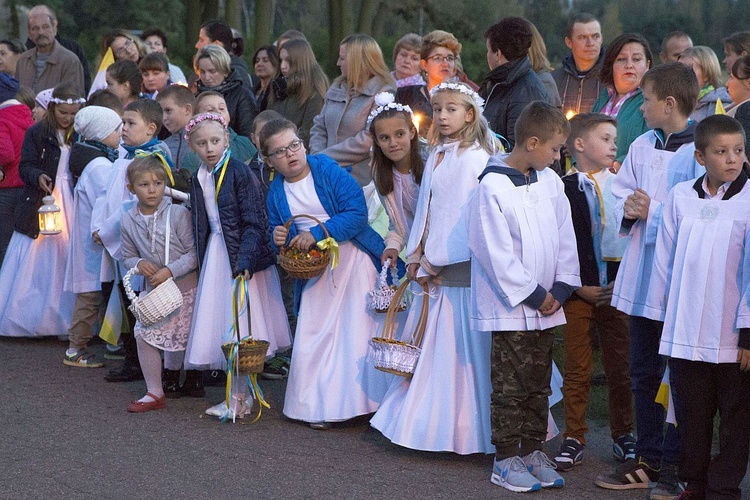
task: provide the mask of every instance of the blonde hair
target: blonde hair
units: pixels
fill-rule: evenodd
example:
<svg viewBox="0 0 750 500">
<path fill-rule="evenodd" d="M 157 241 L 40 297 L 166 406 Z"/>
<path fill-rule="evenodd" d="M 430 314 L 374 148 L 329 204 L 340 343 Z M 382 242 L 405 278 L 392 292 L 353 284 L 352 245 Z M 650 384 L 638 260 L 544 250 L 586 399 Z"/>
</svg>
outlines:
<svg viewBox="0 0 750 500">
<path fill-rule="evenodd" d="M 722 83 L 721 78 L 722 72 L 720 63 L 716 54 L 710 47 L 704 46 L 694 46 L 681 54 L 680 61 L 684 58 L 691 58 L 696 62 L 703 72 L 703 76 L 709 84 L 716 88 L 721 87 Z"/>
<path fill-rule="evenodd" d="M 543 38 L 533 23 L 527 21 L 531 30 L 532 35 L 531 44 L 529 48 L 528 55 L 534 72 L 538 73 L 542 71 L 553 71 L 551 65 L 547 57 L 547 49 Z"/>
<path fill-rule="evenodd" d="M 395 89 L 395 83 L 384 60 L 380 46 L 371 36 L 363 34 L 353 34 L 343 39 L 340 45 L 346 47 L 346 54 L 347 66 L 346 74 L 337 78 L 336 82 L 346 81 L 349 91 L 363 89 L 369 80 L 374 77 L 379 77 L 384 84 L 389 82 Z"/>
<path fill-rule="evenodd" d="M 198 64 L 201 59 L 209 59 L 219 73 L 223 74 L 225 78 L 231 73 L 231 59 L 227 51 L 221 46 L 214 44 L 208 44 L 199 50 L 194 57 L 194 70 L 196 74 L 200 75 Z"/>
<path fill-rule="evenodd" d="M 462 48 L 462 44 L 458 40 L 452 33 L 440 30 L 435 30 L 422 37 L 421 59 L 426 60 L 434 49 L 438 47 L 444 47 L 451 51 L 455 56 L 459 56 Z"/>
<path fill-rule="evenodd" d="M 488 123 L 477 103 L 471 95 L 475 93 L 469 86 L 462 83 L 455 83 L 454 85 L 459 85 L 465 88 L 468 92 L 446 88 L 437 88 L 431 99 L 431 102 L 437 94 L 450 92 L 452 96 L 457 98 L 459 104 L 463 105 L 467 111 L 473 111 L 473 117 L 472 121 L 466 124 L 458 133 L 459 146 L 461 149 L 470 148 L 476 143 L 491 155 L 494 154 L 502 149 L 501 144 L 489 127 Z M 433 120 L 432 124 L 428 133 L 428 141 L 432 144 L 436 144 L 445 142 L 445 137 L 440 134 L 438 127 L 437 120 Z"/>
<path fill-rule="evenodd" d="M 287 52 L 290 71 L 287 80 L 287 90 L 289 95 L 298 95 L 301 104 L 305 104 L 313 94 L 318 94 L 324 100 L 329 81 L 327 77 L 317 61 L 314 53 L 309 43 L 303 39 L 292 39 L 285 42 L 279 50 L 279 60 L 282 49 Z M 275 96 L 272 92 L 270 97 L 275 100 Z"/>
</svg>

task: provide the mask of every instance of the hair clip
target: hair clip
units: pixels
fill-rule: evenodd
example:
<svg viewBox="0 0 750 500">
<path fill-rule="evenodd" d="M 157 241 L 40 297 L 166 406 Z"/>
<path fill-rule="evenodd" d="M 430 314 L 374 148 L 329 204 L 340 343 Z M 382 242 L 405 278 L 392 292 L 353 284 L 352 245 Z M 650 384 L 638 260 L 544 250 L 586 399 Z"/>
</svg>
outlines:
<svg viewBox="0 0 750 500">
<path fill-rule="evenodd" d="M 211 113 L 203 113 L 198 115 L 191 119 L 185 127 L 185 134 L 184 136 L 185 140 L 189 140 L 189 136 L 193 128 L 200 123 L 207 120 L 211 120 L 219 122 L 225 130 L 229 127 L 225 119 L 221 116 L 217 114 Z"/>
<path fill-rule="evenodd" d="M 64 100 L 57 97 L 52 97 L 49 101 L 50 103 L 61 104 L 67 104 L 71 105 L 76 104 L 84 104 L 86 103 L 86 99 L 82 98 L 69 98 Z"/>
<path fill-rule="evenodd" d="M 376 116 L 385 111 L 389 110 L 393 110 L 407 112 L 413 116 L 413 113 L 411 109 L 408 105 L 404 105 L 400 103 L 395 102 L 395 96 L 389 92 L 380 92 L 375 97 L 375 103 L 378 107 L 372 110 L 367 121 L 367 129 L 369 127 Z"/>
<path fill-rule="evenodd" d="M 478 95 L 478 94 L 465 84 L 452 82 L 442 82 L 430 91 L 430 98 L 434 97 L 436 93 L 445 90 L 450 90 L 457 91 L 471 97 L 474 102 L 479 109 L 480 113 L 484 111 L 484 106 L 485 102 L 483 98 Z"/>
</svg>

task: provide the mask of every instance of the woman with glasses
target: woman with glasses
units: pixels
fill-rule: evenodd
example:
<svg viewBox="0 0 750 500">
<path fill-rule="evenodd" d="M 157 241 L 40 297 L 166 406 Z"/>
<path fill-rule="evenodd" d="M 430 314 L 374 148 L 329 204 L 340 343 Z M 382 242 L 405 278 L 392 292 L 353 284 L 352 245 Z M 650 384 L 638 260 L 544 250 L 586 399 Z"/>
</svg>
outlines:
<svg viewBox="0 0 750 500">
<path fill-rule="evenodd" d="M 124 30 L 118 29 L 111 32 L 105 36 L 102 42 L 100 53 L 100 57 L 104 57 L 107 49 L 111 48 L 115 61 L 124 60 L 128 60 L 138 64 L 142 58 L 146 55 L 146 49 L 142 42 L 137 37 Z"/>
<path fill-rule="evenodd" d="M 314 119 L 310 135 L 310 153 L 315 154 L 324 154 L 332 158 L 342 167 L 351 167 L 351 173 L 362 187 L 371 184 L 372 179 L 369 166 L 372 138 L 365 127 L 368 116 L 374 105 L 374 95 L 384 91 L 395 93 L 396 89 L 395 84 L 384 61 L 381 49 L 373 38 L 364 34 L 355 34 L 345 37 L 340 45 L 338 63 L 341 74 L 331 85 L 326 94 L 322 110 Z"/>
<path fill-rule="evenodd" d="M 398 89 L 396 100 L 400 103 L 409 105 L 419 120 L 419 131 L 424 136 L 429 129 L 432 121 L 432 108 L 429 97 L 430 90 L 444 81 L 459 81 L 460 54 L 462 45 L 453 34 L 439 30 L 434 30 L 422 38 L 421 59 L 420 63 L 426 85 L 417 85 L 405 86 Z M 476 89 L 476 85 L 472 82 L 471 86 Z"/>
</svg>

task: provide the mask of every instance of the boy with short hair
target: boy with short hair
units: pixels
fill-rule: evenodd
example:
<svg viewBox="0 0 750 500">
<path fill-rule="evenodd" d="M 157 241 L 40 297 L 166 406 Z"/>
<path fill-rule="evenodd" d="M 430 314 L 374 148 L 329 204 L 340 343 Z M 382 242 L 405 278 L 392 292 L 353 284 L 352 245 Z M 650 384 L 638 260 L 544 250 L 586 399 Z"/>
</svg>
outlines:
<svg viewBox="0 0 750 500">
<path fill-rule="evenodd" d="M 120 222 L 123 211 L 132 205 L 134 198 L 127 189 L 126 169 L 129 164 L 135 157 L 137 151 L 151 152 L 158 149 L 170 163 L 171 157 L 168 147 L 155 137 L 162 125 L 162 109 L 156 101 L 148 99 L 140 99 L 128 104 L 123 111 L 122 146 L 126 153 L 125 158 L 120 158 L 114 162 L 106 188 L 97 198 L 92 217 L 91 229 L 95 241 L 103 245 L 112 257 L 119 258 L 120 252 Z M 132 330 L 132 321 L 130 331 L 122 334 L 121 338 L 125 352 L 125 362 L 119 370 L 111 370 L 105 379 L 111 382 L 124 382 L 143 379 L 137 355 L 137 350 Z M 106 266 L 103 261 L 102 274 L 102 282 L 115 280 L 115 270 Z M 128 270 L 120 269 L 120 278 Z"/>
<path fill-rule="evenodd" d="M 187 156 L 192 155 L 198 160 L 190 149 L 187 141 L 184 137 L 184 130 L 194 113 L 195 98 L 192 93 L 186 86 L 175 84 L 164 88 L 156 97 L 156 101 L 160 104 L 163 114 L 163 125 L 171 135 L 163 140 L 170 150 L 175 166 L 175 188 L 184 192 L 189 192 L 190 179 L 197 169 L 193 170 L 182 167 Z"/>
<path fill-rule="evenodd" d="M 615 458 L 621 461 L 635 457 L 635 439 L 632 434 L 633 422 L 632 396 L 628 371 L 628 359 L 630 348 L 627 316 L 610 305 L 614 280 L 628 239 L 619 237 L 618 225 L 615 221 L 615 199 L 612 193 L 612 186 L 615 176 L 609 169 L 616 157 L 617 122 L 614 118 L 598 113 L 577 114 L 570 120 L 571 132 L 567 142 L 567 149 L 574 157 L 575 166 L 562 180 L 571 205 L 573 225 L 576 235 L 582 285 L 563 306 L 567 323 L 564 329 L 564 357 L 563 398 L 566 428 L 562 445 L 555 461 L 560 471 L 568 471 L 581 462 L 585 446 L 586 416 L 593 365 L 592 326 L 598 330 L 601 345 L 602 361 L 609 391 L 610 427 Z"/>
<path fill-rule="evenodd" d="M 275 176 L 275 172 L 272 167 L 263 161 L 258 151 L 253 157 L 248 164 L 260 182 L 264 197 L 267 197 L 271 182 Z M 250 137 L 251 141 L 258 147 L 260 132 L 265 124 L 273 120 L 279 119 L 283 119 L 283 116 L 274 110 L 264 110 L 257 115 L 254 120 Z"/>
<path fill-rule="evenodd" d="M 662 222 L 658 235 L 648 305 L 653 318 L 665 322 L 658 353 L 668 356 L 676 398 L 678 427 L 680 438 L 680 479 L 687 481 L 687 488 L 680 498 L 741 498 L 740 484 L 746 472 L 750 434 L 747 418 L 750 413 L 750 274 L 750 253 L 746 247 L 750 233 L 750 183 L 743 169 L 745 136 L 742 124 L 725 115 L 714 115 L 700 122 L 695 132 L 695 158 L 707 171 L 703 177 L 676 185 L 664 203 Z M 714 419 L 718 410 L 720 416 L 719 431 L 719 453 L 712 459 L 711 455 Z"/>
<path fill-rule="evenodd" d="M 480 331 L 492 331 L 492 399 L 491 412 L 492 440 L 497 448 L 491 482 L 512 491 L 534 491 L 544 487 L 563 487 L 564 481 L 555 470 L 555 464 L 541 451 L 547 430 L 554 329 L 566 321 L 560 306 L 580 284 L 578 259 L 569 203 L 558 175 L 547 167 L 559 158 L 570 128 L 561 111 L 550 104 L 536 101 L 528 105 L 520 115 L 515 126 L 516 146 L 509 155 L 501 154 L 491 157 L 467 208 L 468 242 L 471 253 L 471 328 Z"/>
<path fill-rule="evenodd" d="M 653 68 L 644 75 L 641 85 L 644 101 L 641 109 L 647 125 L 653 129 L 641 135 L 631 144 L 624 162 L 612 186 L 612 191 L 617 201 L 616 216 L 621 235 L 630 235 L 630 240 L 623 256 L 613 290 L 612 306 L 629 315 L 630 351 L 630 374 L 635 400 L 636 432 L 636 458 L 629 459 L 611 474 L 598 476 L 595 484 L 604 488 L 617 490 L 643 488 L 653 488 L 650 494 L 651 499 L 673 498 L 682 491 L 677 481 L 678 441 L 675 427 L 669 423 L 665 434 L 665 410 L 655 399 L 667 364 L 658 354 L 662 324 L 647 315 L 646 299 L 650 284 L 657 230 L 661 221 L 662 204 L 671 188 L 680 182 L 696 178 L 705 172 L 693 157 L 695 124 L 688 119 L 696 102 L 699 89 L 695 74 L 681 63 L 668 63 Z"/>
</svg>

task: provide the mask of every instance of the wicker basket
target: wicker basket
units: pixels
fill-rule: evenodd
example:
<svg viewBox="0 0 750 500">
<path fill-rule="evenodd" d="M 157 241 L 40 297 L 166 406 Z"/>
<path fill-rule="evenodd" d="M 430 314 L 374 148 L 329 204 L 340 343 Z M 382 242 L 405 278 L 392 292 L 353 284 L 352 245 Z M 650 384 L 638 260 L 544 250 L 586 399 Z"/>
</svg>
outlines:
<svg viewBox="0 0 750 500">
<path fill-rule="evenodd" d="M 317 258 L 303 259 L 299 259 L 291 258 L 286 255 L 290 248 L 285 246 L 281 248 L 279 258 L 279 264 L 291 277 L 299 279 L 309 279 L 321 275 L 329 264 L 331 258 L 329 249 L 320 250 L 321 256 Z M 311 219 L 319 224 L 322 228 L 327 238 L 330 236 L 324 224 L 319 220 L 312 216 L 304 214 L 298 214 L 290 218 L 284 225 L 285 229 L 289 229 L 294 219 L 304 217 Z"/>
<path fill-rule="evenodd" d="M 368 306 L 377 313 L 387 313 L 389 307 L 398 287 L 393 285 L 388 285 L 387 280 L 387 274 L 390 270 L 393 280 L 397 281 L 396 271 L 390 265 L 390 258 L 383 265 L 378 279 L 376 283 L 376 288 L 368 293 Z M 406 300 L 402 295 L 398 308 L 395 312 L 400 312 L 406 310 Z"/>
<path fill-rule="evenodd" d="M 269 342 L 262 340 L 255 340 L 250 338 L 246 338 L 239 342 L 233 342 L 222 345 L 222 350 L 227 360 L 232 365 L 228 366 L 228 371 L 242 375 L 247 375 L 261 373 L 263 372 L 265 359 L 269 346 Z M 232 352 L 236 349 L 236 352 Z"/>
<path fill-rule="evenodd" d="M 412 377 L 421 352 L 421 345 L 427 321 L 429 302 L 427 283 L 423 284 L 424 296 L 420 316 L 410 343 L 398 341 L 393 338 L 395 330 L 395 319 L 399 304 L 410 282 L 406 279 L 397 289 L 387 313 L 383 328 L 383 333 L 381 337 L 372 337 L 370 343 L 373 349 L 372 354 L 375 367 L 379 370 L 396 375 L 407 377 Z"/>
<path fill-rule="evenodd" d="M 138 267 L 132 267 L 123 278 L 123 284 L 128 298 L 131 302 L 129 308 L 133 313 L 138 321 L 144 326 L 150 326 L 165 318 L 183 304 L 183 296 L 177 285 L 171 277 L 146 294 L 136 295 L 132 288 L 131 280 L 134 275 L 138 274 Z"/>
<path fill-rule="evenodd" d="M 264 340 L 257 340 L 252 338 L 252 328 L 250 314 L 249 292 L 243 278 L 239 276 L 234 279 L 232 305 L 234 320 L 233 327 L 237 340 L 222 345 L 222 350 L 228 362 L 228 373 L 234 373 L 240 375 L 249 375 L 263 372 L 265 359 L 270 343 Z M 239 305 L 242 299 L 246 299 L 247 319 L 249 336 L 240 340 L 240 331 L 239 318 L 240 314 Z"/>
</svg>

